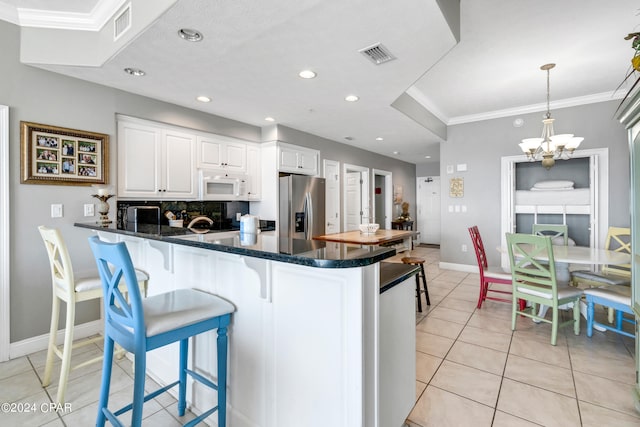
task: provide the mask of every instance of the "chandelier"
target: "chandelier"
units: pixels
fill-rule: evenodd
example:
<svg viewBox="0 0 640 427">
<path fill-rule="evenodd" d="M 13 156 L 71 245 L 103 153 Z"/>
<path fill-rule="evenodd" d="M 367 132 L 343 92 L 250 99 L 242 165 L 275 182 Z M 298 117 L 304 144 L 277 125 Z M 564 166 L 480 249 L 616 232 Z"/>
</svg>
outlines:
<svg viewBox="0 0 640 427">
<path fill-rule="evenodd" d="M 555 63 L 541 65 L 540 69 L 547 72 L 547 111 L 545 117 L 542 121 L 543 125 L 542 136 L 539 138 L 529 138 L 523 139 L 519 145 L 522 150 L 530 161 L 542 160 L 542 166 L 548 169 L 554 166 L 556 159 L 566 159 L 570 158 L 583 140 L 583 137 L 576 137 L 572 134 L 554 134 L 553 123 L 555 119 L 551 118 L 550 110 L 549 79 L 550 70 L 555 67 Z"/>
</svg>

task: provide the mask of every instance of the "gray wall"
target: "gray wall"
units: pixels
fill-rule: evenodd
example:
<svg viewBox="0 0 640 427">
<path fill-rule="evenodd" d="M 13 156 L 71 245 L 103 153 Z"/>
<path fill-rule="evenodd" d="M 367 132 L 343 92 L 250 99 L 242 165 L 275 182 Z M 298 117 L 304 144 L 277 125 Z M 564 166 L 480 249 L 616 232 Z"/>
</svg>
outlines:
<svg viewBox="0 0 640 427">
<path fill-rule="evenodd" d="M 517 144 L 525 137 L 534 137 L 540 135 L 542 128 L 542 112 L 520 116 L 526 121 L 523 127 L 517 129 L 512 125 L 514 117 L 510 117 L 451 126 L 448 131 L 448 141 L 441 144 L 442 210 L 442 224 L 441 258 L 443 262 L 472 265 L 476 264 L 474 251 L 462 252 L 461 245 L 470 243 L 467 227 L 478 224 L 485 246 L 489 250 L 488 257 L 491 265 L 499 265 L 498 252 L 491 251 L 500 245 L 501 221 L 501 157 L 522 154 Z M 555 133 L 572 133 L 585 138 L 579 149 L 609 148 L 609 220 L 611 225 L 629 226 L 629 154 L 626 130 L 613 118 L 617 101 L 599 103 L 551 111 L 555 120 Z M 449 198 L 449 178 L 464 177 L 464 198 Z M 467 172 L 446 173 L 447 166 L 467 163 Z M 449 204 L 463 204 L 467 206 L 467 213 L 448 213 Z M 544 170 L 538 162 L 538 167 Z"/>
<path fill-rule="evenodd" d="M 20 120 L 110 134 L 110 183 L 116 183 L 116 117 L 118 113 L 258 142 L 262 140 L 260 128 L 236 121 L 204 113 L 23 65 L 19 61 L 19 27 L 0 20 L 0 76 L 0 103 L 10 106 L 9 149 L 10 153 L 11 277 L 11 322 L 10 341 L 14 342 L 48 333 L 51 302 L 51 286 L 47 256 L 36 227 L 42 224 L 60 229 L 65 237 L 75 268 L 79 270 L 95 270 L 95 264 L 87 244 L 88 231 L 75 228 L 72 224 L 88 220 L 83 216 L 83 204 L 96 202 L 90 196 L 90 186 L 60 186 L 20 184 Z M 414 183 L 413 165 L 401 162 L 291 129 L 286 129 L 287 142 L 319 148 L 326 157 L 393 171 L 395 177 L 403 182 Z M 76 313 L 76 324 L 98 319 L 99 310 L 98 302 L 79 303 Z M 50 205 L 54 203 L 63 203 L 64 218 L 50 219 Z M 111 199 L 112 212 L 115 205 Z"/>
<path fill-rule="evenodd" d="M 416 167 L 416 177 L 435 176 L 440 176 L 440 161 L 436 162 L 432 161 L 427 163 L 417 164 Z"/>
</svg>

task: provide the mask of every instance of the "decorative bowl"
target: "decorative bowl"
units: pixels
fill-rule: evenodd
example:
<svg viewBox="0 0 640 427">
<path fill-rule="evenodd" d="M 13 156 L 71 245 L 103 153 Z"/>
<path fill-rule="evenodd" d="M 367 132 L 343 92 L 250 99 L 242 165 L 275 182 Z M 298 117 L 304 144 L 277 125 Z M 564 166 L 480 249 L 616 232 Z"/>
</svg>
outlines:
<svg viewBox="0 0 640 427">
<path fill-rule="evenodd" d="M 379 224 L 374 223 L 370 223 L 368 224 L 360 224 L 359 227 L 361 233 L 366 234 L 374 234 L 379 228 Z"/>
</svg>

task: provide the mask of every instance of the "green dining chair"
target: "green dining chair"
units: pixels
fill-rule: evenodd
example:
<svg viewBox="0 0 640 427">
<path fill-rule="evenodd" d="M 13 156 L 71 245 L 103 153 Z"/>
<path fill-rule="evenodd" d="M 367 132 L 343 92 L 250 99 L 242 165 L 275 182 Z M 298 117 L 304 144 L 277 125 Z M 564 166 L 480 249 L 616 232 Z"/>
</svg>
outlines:
<svg viewBox="0 0 640 427">
<path fill-rule="evenodd" d="M 568 243 L 568 226 L 565 224 L 533 224 L 532 229 L 532 234 L 540 236 L 548 236 L 552 238 L 552 243 L 557 245 L 562 244 L 567 247 Z"/>
<path fill-rule="evenodd" d="M 512 286 L 512 330 L 516 330 L 516 322 L 518 315 L 529 317 L 535 321 L 549 323 L 552 327 L 551 344 L 556 346 L 558 328 L 572 324 L 576 335 L 580 334 L 580 315 L 579 304 L 582 294 L 582 290 L 574 287 L 557 285 L 555 264 L 551 237 L 526 234 L 507 233 L 506 236 L 513 281 Z M 573 303 L 573 318 L 562 323 L 559 318 L 559 306 L 569 303 Z M 537 305 L 544 305 L 550 307 L 552 314 L 552 320 L 547 319 L 538 315 Z M 531 302 L 531 307 L 520 310 L 518 302 L 519 299 Z"/>
</svg>

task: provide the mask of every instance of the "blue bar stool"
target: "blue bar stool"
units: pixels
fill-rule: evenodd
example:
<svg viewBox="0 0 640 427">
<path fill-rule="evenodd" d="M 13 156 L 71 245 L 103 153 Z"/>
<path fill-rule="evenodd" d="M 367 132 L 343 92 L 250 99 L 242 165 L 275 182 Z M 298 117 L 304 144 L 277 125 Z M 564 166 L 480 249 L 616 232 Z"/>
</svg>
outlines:
<svg viewBox="0 0 640 427">
<path fill-rule="evenodd" d="M 124 243 L 108 243 L 99 240 L 98 236 L 92 236 L 89 241 L 97 263 L 104 293 L 105 316 L 103 372 L 96 426 L 103 427 L 107 418 L 114 426 L 124 426 L 116 417 L 132 409 L 130 426 L 141 427 L 143 403 L 178 385 L 178 414 L 183 417 L 186 407 L 186 396 L 187 374 L 197 381 L 217 391 L 218 404 L 184 425 L 193 426 L 217 411 L 219 427 L 226 427 L 227 326 L 236 307 L 222 298 L 194 289 L 182 289 L 142 299 L 137 284 L 134 268 L 128 251 Z M 180 356 L 178 380 L 145 396 L 146 352 L 180 341 Z M 134 380 L 133 403 L 113 412 L 108 409 L 108 403 L 113 355 L 115 342 L 134 355 Z M 189 337 L 217 328 L 217 384 L 187 368 Z M 118 287 L 123 279 L 128 291 L 128 301 Z"/>
</svg>

